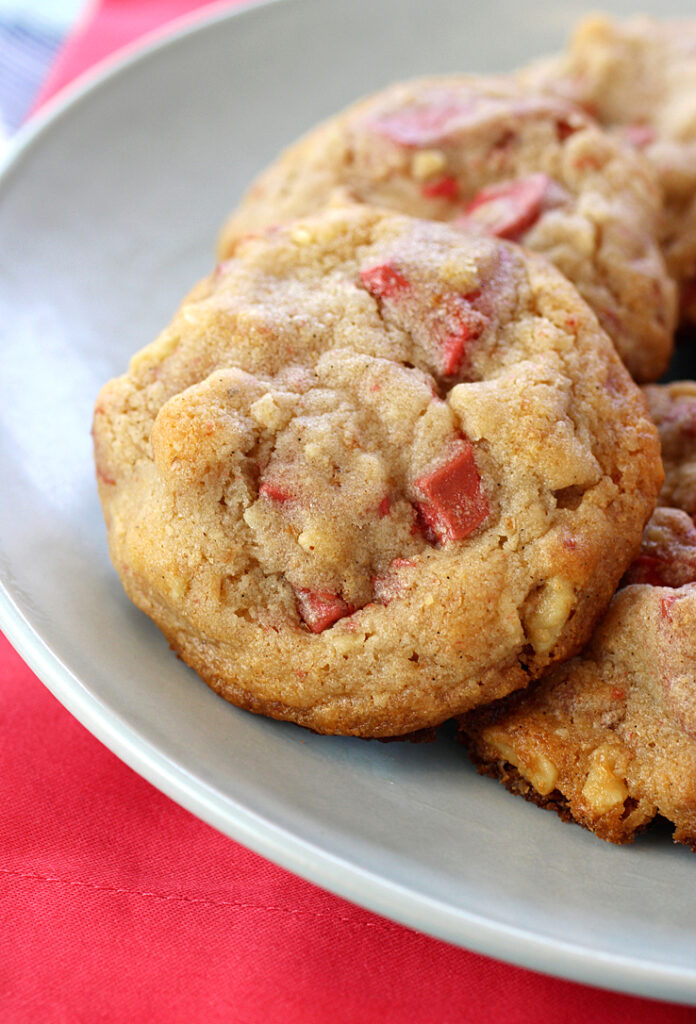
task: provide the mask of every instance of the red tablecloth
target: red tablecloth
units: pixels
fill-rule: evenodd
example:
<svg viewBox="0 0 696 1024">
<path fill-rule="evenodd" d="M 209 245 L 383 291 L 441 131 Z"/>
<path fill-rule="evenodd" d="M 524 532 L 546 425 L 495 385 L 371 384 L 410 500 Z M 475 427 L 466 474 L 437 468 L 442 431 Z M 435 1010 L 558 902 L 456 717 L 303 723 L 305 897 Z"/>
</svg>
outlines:
<svg viewBox="0 0 696 1024">
<path fill-rule="evenodd" d="M 221 835 L 174 804 L 120 762 L 65 711 L 0 636 L 0 1021 L 4 1024 L 60 1024 L 110 1022 L 161 1024 L 277 1024 L 413 1024 L 581 1022 L 594 1021 L 675 1024 L 696 1020 L 696 1011 L 604 992 L 534 974 L 447 945 L 370 914 L 291 875 Z M 100 58 L 152 28 L 204 4 L 196 0 L 105 0 L 91 10 L 64 50 L 44 89 L 44 99 Z"/>
</svg>

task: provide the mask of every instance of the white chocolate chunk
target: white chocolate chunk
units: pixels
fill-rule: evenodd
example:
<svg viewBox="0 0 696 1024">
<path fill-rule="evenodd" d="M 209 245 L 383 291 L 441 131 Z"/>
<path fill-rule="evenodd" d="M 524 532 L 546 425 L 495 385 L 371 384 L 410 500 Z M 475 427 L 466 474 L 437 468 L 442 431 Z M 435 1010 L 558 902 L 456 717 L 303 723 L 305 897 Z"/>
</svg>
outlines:
<svg viewBox="0 0 696 1024">
<path fill-rule="evenodd" d="M 427 149 L 416 152 L 413 157 L 411 163 L 411 172 L 414 178 L 418 181 L 424 181 L 434 176 L 442 173 L 446 167 L 446 157 L 440 150 L 432 149 Z"/>
<path fill-rule="evenodd" d="M 548 580 L 535 598 L 531 611 L 525 616 L 525 630 L 529 639 L 537 653 L 546 653 L 552 648 L 562 632 L 575 603 L 575 594 L 573 585 L 562 577 L 553 577 Z"/>
<path fill-rule="evenodd" d="M 290 418 L 289 412 L 283 410 L 279 407 L 271 393 L 267 393 L 251 404 L 249 410 L 251 416 L 258 425 L 263 428 L 272 431 L 277 431 L 281 429 Z"/>
<path fill-rule="evenodd" d="M 505 732 L 495 727 L 490 727 L 483 732 L 482 738 L 506 761 L 518 769 L 540 795 L 548 795 L 555 789 L 558 778 L 558 769 L 549 758 L 539 752 L 521 755 L 514 749 L 512 738 Z"/>
<path fill-rule="evenodd" d="M 624 777 L 626 769 L 626 758 L 623 752 L 604 743 L 595 750 L 592 756 L 592 764 L 581 794 L 596 815 L 605 814 L 624 803 L 629 794 Z"/>
</svg>

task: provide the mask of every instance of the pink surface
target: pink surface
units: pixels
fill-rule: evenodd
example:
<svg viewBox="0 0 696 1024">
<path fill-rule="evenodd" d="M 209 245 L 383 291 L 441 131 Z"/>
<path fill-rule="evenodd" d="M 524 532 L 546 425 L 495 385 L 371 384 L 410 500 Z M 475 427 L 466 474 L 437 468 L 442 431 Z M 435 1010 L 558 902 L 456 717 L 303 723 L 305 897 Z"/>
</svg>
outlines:
<svg viewBox="0 0 696 1024">
<path fill-rule="evenodd" d="M 0 947 L 0 1020 L 5 1024 L 58 1024 L 104 1022 L 282 1024 L 405 1024 L 582 1022 L 593 1021 L 675 1024 L 695 1020 L 694 1010 L 609 993 L 548 978 L 446 945 L 357 908 L 293 876 L 223 836 L 170 801 L 121 763 L 58 704 L 0 635 Z M 51 76 L 43 98 L 113 50 L 166 21 L 205 4 L 189 0 L 103 0 L 67 45 Z"/>
</svg>

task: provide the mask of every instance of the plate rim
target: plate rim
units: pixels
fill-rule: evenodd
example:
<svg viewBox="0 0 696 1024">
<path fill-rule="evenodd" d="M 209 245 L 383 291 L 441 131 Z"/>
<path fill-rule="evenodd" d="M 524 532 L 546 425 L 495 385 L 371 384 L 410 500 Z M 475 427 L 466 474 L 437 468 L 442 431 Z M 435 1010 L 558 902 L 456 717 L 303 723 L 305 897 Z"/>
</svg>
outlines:
<svg viewBox="0 0 696 1024">
<path fill-rule="evenodd" d="M 32 671 L 68 712 L 124 763 L 169 798 L 218 831 L 292 873 L 367 910 L 458 947 L 548 975 L 622 993 L 695 1005 L 696 971 L 689 974 L 680 968 L 646 963 L 636 958 L 602 954 L 571 942 L 563 943 L 513 925 L 498 923 L 473 912 L 451 911 L 443 904 L 338 857 L 246 807 L 201 780 L 162 753 L 114 711 L 99 702 L 26 619 L 0 579 L 0 629 Z"/>
<path fill-rule="evenodd" d="M 293 873 L 368 910 L 456 946 L 541 973 L 618 992 L 696 1005 L 696 971 L 597 951 L 573 942 L 560 942 L 529 930 L 458 909 L 453 912 L 444 904 L 339 857 L 225 795 L 161 753 L 153 743 L 90 692 L 17 607 L 6 581 L 0 578 L 0 628 L 20 656 L 61 704 L 94 736 L 126 764 L 180 806 L 224 834 Z M 129 73 L 130 69 L 183 40 L 211 30 L 217 23 L 264 17 L 276 7 L 302 7 L 316 0 L 258 0 L 231 6 L 224 0 L 184 14 L 125 45 L 83 72 L 49 99 L 11 139 L 0 165 L 0 193 L 37 142 L 101 90 Z M 347 0 L 331 0 L 337 6 L 349 7 Z"/>
</svg>

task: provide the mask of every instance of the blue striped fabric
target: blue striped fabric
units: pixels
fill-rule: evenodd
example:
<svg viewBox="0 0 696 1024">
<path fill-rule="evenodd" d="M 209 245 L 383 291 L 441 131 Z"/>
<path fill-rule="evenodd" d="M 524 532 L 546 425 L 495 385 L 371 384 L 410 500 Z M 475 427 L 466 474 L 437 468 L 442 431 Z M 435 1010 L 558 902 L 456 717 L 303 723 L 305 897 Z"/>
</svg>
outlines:
<svg viewBox="0 0 696 1024">
<path fill-rule="evenodd" d="M 54 25 L 33 19 L 13 18 L 0 18 L 0 123 L 6 132 L 12 132 L 20 125 L 30 110 L 36 95 L 63 39 L 63 31 Z"/>
</svg>

